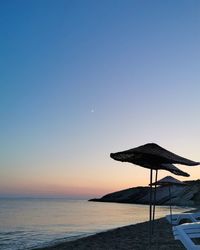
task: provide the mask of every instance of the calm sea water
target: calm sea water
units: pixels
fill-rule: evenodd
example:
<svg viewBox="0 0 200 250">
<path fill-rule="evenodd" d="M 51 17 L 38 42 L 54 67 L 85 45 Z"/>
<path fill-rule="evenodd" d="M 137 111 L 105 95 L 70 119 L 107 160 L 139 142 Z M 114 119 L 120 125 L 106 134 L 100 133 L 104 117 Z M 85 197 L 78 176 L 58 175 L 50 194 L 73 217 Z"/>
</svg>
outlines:
<svg viewBox="0 0 200 250">
<path fill-rule="evenodd" d="M 59 242 L 73 239 L 116 227 L 142 222 L 148 220 L 148 206 L 142 205 L 121 204 L 109 203 L 104 203 L 90 202 L 82 200 L 52 199 L 4 199 L 0 199 L 0 250 L 26 250 L 38 247 L 51 245 Z M 169 207 L 157 207 L 156 217 L 161 217 L 169 213 Z M 188 210 L 187 208 L 181 208 L 175 207 L 174 212 L 182 212 Z"/>
</svg>

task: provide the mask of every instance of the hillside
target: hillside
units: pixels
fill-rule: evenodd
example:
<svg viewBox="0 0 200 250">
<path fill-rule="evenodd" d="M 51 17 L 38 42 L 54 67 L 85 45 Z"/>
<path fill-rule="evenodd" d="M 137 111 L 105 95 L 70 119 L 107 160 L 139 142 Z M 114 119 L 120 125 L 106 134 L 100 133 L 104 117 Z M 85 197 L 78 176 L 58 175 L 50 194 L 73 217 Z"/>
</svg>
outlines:
<svg viewBox="0 0 200 250">
<path fill-rule="evenodd" d="M 174 205 L 180 205 L 187 206 L 200 205 L 200 180 L 195 180 L 197 181 L 184 181 L 185 185 L 172 185 L 171 188 L 171 204 Z M 101 198 L 98 198 L 92 199 L 89 201 L 106 202 L 130 203 L 139 204 L 149 204 L 149 194 L 150 188 L 148 187 L 133 187 L 135 188 L 131 188 L 111 193 L 106 195 Z M 168 186 L 164 186 L 162 187 L 157 187 L 157 191 L 156 204 L 159 205 L 169 205 L 170 203 L 169 188 Z"/>
</svg>

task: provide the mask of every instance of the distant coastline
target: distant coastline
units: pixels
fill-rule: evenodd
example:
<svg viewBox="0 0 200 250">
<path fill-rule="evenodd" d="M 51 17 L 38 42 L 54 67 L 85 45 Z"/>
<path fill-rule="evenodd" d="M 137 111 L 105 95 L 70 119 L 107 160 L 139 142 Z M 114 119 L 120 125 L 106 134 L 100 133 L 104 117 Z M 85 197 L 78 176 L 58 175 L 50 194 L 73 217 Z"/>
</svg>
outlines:
<svg viewBox="0 0 200 250">
<path fill-rule="evenodd" d="M 191 181 L 185 181 L 184 183 L 185 185 L 178 186 L 176 185 L 172 185 L 171 188 L 171 198 L 170 200 L 169 190 L 168 192 L 169 187 L 167 186 L 157 187 L 157 191 L 156 202 L 157 205 L 169 205 L 171 201 L 172 206 L 173 205 L 182 206 L 199 206 L 200 204 L 200 180 L 195 180 Z M 94 198 L 89 200 L 89 201 L 100 202 L 115 202 L 119 203 L 140 204 L 149 204 L 149 197 L 150 197 L 149 193 L 150 189 L 148 186 L 143 187 L 139 186 L 141 187 L 136 187 L 123 190 L 107 194 L 100 198 Z"/>
</svg>

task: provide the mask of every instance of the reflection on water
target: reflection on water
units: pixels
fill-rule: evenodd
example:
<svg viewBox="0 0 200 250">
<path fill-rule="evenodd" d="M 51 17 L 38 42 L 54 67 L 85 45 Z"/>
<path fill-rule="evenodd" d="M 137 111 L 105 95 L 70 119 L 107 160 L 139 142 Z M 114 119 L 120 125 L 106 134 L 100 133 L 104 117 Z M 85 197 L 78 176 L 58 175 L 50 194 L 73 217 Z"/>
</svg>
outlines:
<svg viewBox="0 0 200 250">
<path fill-rule="evenodd" d="M 120 226 L 137 223 L 148 220 L 148 206 L 144 205 L 121 204 L 113 203 L 109 203 L 89 202 L 81 200 L 53 199 L 0 199 L 0 250 L 14 250 L 29 249 L 33 247 L 45 245 L 54 243 L 64 239 L 73 239 L 70 237 L 82 236 Z M 158 207 L 156 210 L 156 216 L 161 217 L 169 213 L 169 207 Z M 173 212 L 182 212 L 188 210 L 187 208 L 180 208 L 176 207 Z"/>
</svg>

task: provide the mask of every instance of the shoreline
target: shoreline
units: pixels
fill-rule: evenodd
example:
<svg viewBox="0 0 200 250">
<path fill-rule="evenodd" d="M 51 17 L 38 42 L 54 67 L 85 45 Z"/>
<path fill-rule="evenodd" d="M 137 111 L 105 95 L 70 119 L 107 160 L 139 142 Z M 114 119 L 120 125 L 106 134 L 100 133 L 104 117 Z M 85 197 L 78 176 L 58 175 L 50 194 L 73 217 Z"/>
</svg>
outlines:
<svg viewBox="0 0 200 250">
<path fill-rule="evenodd" d="M 154 235 L 152 241 L 152 247 L 150 248 L 148 244 L 148 230 L 149 222 L 144 222 L 117 228 L 105 231 L 88 236 L 79 238 L 75 240 L 63 242 L 52 246 L 39 248 L 35 248 L 34 250 L 130 250 L 143 250 L 147 249 L 158 250 L 184 250 L 184 248 L 180 241 L 175 241 L 172 232 L 172 226 L 167 222 L 165 218 L 155 219 L 155 226 Z"/>
</svg>

